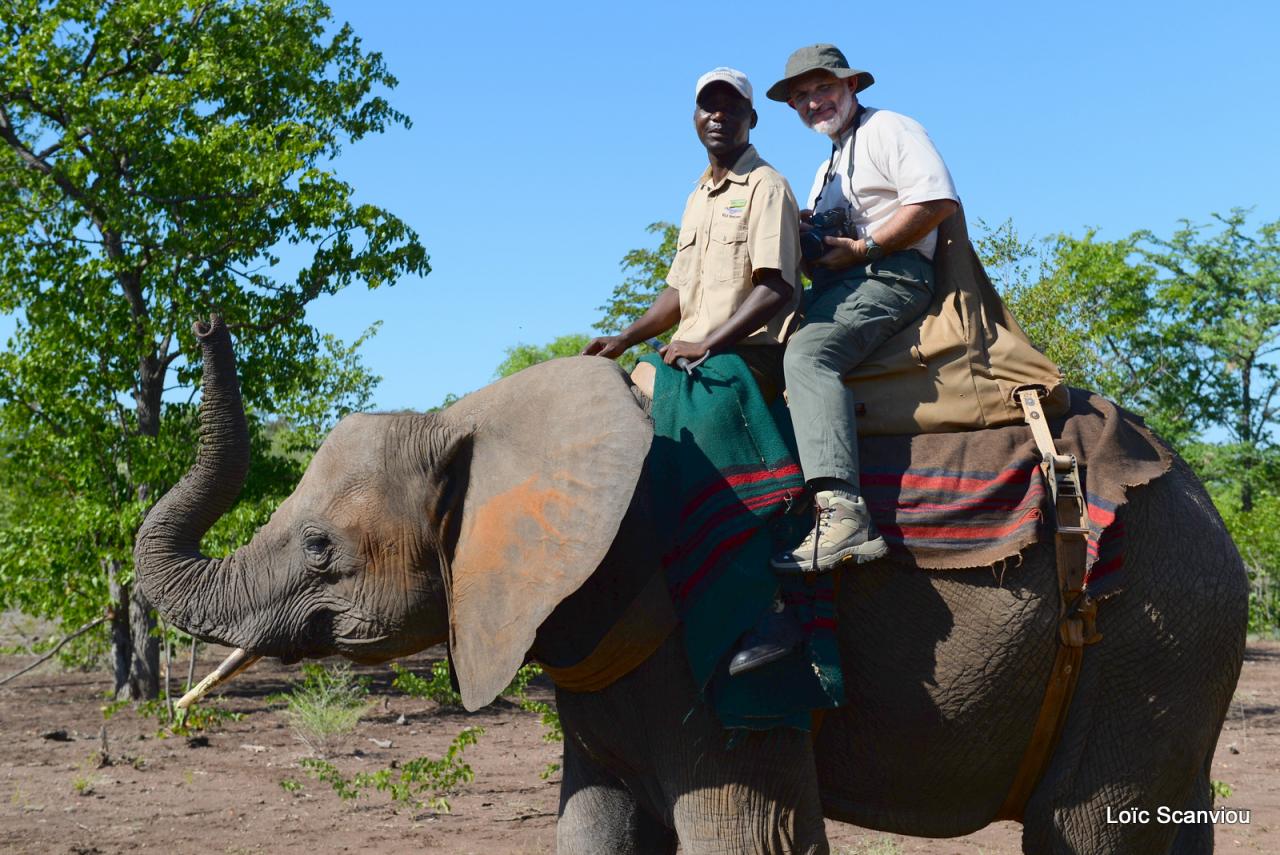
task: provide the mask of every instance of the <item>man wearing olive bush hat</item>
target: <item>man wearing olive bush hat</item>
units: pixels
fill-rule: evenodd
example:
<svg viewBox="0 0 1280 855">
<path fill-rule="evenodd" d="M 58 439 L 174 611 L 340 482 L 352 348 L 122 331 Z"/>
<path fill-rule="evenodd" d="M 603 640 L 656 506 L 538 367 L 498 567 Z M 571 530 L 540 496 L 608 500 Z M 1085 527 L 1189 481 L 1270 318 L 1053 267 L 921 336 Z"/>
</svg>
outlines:
<svg viewBox="0 0 1280 855">
<path fill-rule="evenodd" d="M 774 569 L 789 572 L 829 570 L 844 563 L 872 561 L 888 552 L 860 496 L 854 398 L 841 378 L 886 340 L 923 314 L 931 302 L 935 282 L 933 260 L 938 225 L 958 209 L 958 195 L 945 165 L 921 124 L 903 115 L 861 105 L 856 95 L 874 83 L 871 73 L 853 68 L 834 45 L 821 44 L 799 49 L 787 61 L 784 77 L 768 90 L 767 98 L 789 104 L 807 127 L 831 139 L 831 153 L 820 165 L 802 218 L 801 246 L 814 286 L 805 299 L 805 322 L 788 342 L 783 365 L 803 475 L 815 494 L 817 521 L 802 544 L 774 557 Z"/>
</svg>

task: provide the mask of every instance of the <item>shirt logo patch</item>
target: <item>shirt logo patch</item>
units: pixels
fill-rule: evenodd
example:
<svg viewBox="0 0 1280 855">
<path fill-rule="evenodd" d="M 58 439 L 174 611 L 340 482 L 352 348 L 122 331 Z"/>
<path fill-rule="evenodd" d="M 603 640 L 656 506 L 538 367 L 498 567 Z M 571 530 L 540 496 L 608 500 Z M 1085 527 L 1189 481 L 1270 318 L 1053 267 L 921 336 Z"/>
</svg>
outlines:
<svg viewBox="0 0 1280 855">
<path fill-rule="evenodd" d="M 739 218 L 743 215 L 747 203 L 747 199 L 732 199 L 728 201 L 727 207 L 722 211 L 722 218 Z"/>
</svg>

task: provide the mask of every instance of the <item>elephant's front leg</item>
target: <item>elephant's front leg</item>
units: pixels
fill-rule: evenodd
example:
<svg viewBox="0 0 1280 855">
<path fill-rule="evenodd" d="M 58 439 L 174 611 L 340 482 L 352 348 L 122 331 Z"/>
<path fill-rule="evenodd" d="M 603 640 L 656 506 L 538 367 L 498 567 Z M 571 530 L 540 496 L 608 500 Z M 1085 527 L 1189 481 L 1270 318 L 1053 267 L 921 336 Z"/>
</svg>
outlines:
<svg viewBox="0 0 1280 855">
<path fill-rule="evenodd" d="M 571 734 L 566 733 L 557 836 L 558 855 L 596 855 L 607 852 L 622 855 L 673 855 L 677 850 L 676 834 L 647 812 L 623 783 L 588 757 Z"/>
<path fill-rule="evenodd" d="M 829 851 L 821 809 L 810 735 L 783 727 L 770 731 L 739 734 L 730 746 L 725 744 L 730 734 L 722 730 L 710 739 L 703 739 L 697 749 L 698 757 L 687 757 L 685 785 L 681 787 L 673 807 L 674 822 L 684 853 L 700 855 L 828 855 Z"/>
<path fill-rule="evenodd" d="M 829 855 L 809 733 L 786 728 L 760 732 L 726 730 L 700 697 L 685 660 L 682 633 L 675 632 L 655 654 L 608 689 L 592 693 L 557 692 L 557 701 L 566 737 L 560 844 L 562 853 L 654 851 L 673 852 L 674 848 L 646 850 L 597 844 L 612 834 L 631 841 L 619 830 L 629 828 L 628 816 L 655 818 L 674 828 L 684 855 Z M 601 766 L 587 761 L 599 757 Z"/>
</svg>

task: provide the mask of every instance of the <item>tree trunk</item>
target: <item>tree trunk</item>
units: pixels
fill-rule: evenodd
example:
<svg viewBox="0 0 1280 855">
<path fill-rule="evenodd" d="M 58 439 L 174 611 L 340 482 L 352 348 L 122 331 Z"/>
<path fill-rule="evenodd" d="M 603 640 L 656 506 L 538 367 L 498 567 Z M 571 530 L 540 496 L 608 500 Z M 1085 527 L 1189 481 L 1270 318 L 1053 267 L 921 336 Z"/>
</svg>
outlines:
<svg viewBox="0 0 1280 855">
<path fill-rule="evenodd" d="M 161 417 L 162 398 L 165 375 L 165 368 L 161 360 L 151 354 L 139 360 L 139 381 L 138 390 L 135 396 L 135 411 L 138 422 L 138 432 L 144 436 L 156 437 L 159 433 Z"/>
<path fill-rule="evenodd" d="M 121 583 L 121 563 L 115 559 L 106 562 L 112 613 L 112 657 L 114 672 L 114 697 L 119 700 L 144 700 L 156 698 L 159 694 L 159 640 L 153 632 L 156 624 L 152 607 L 137 586 Z"/>
<path fill-rule="evenodd" d="M 1255 445 L 1252 420 L 1251 375 L 1254 361 L 1252 356 L 1243 362 L 1241 389 L 1242 394 L 1238 430 L 1244 451 L 1241 461 L 1242 470 L 1240 500 L 1242 511 L 1246 513 L 1253 511 L 1253 484 L 1255 457 Z"/>
<path fill-rule="evenodd" d="M 112 608 L 115 615 L 112 622 L 112 643 L 116 699 L 146 700 L 158 698 L 160 690 L 160 655 L 159 640 L 155 635 L 156 619 L 154 611 L 138 585 L 120 584 L 120 563 L 112 560 L 108 570 Z M 139 434 L 153 437 L 158 435 L 164 372 L 162 364 L 153 355 L 141 359 L 139 391 L 135 397 Z M 144 483 L 135 490 L 140 500 L 146 501 L 149 489 Z"/>
<path fill-rule="evenodd" d="M 130 586 L 130 629 L 133 645 L 133 653 L 128 683 L 131 698 L 137 700 L 158 698 L 160 689 L 160 656 L 159 639 L 155 631 L 157 625 L 154 610 L 137 584 Z"/>
<path fill-rule="evenodd" d="M 104 561 L 108 578 L 111 615 L 111 645 L 113 668 L 115 681 L 113 694 L 117 699 L 129 697 L 126 694 L 133 651 L 129 623 L 129 605 L 128 587 L 120 582 L 120 562 L 116 560 Z"/>
</svg>

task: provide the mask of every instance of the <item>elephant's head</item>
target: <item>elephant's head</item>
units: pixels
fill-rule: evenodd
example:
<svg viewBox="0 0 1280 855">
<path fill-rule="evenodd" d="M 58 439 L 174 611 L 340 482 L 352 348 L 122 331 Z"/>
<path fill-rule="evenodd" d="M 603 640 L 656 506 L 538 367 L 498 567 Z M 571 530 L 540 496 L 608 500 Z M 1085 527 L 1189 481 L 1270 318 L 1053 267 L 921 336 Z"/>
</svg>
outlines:
<svg viewBox="0 0 1280 855">
<path fill-rule="evenodd" d="M 290 661 L 339 653 L 359 661 L 383 661 L 448 639 L 465 706 L 474 710 L 495 698 L 519 668 L 543 619 L 588 578 L 604 556 L 625 514 L 651 440 L 651 426 L 616 365 L 597 357 L 562 360 L 537 366 L 466 397 L 441 414 L 358 414 L 344 418 L 325 440 L 295 491 L 248 543 L 222 559 L 200 554 L 200 539 L 235 500 L 249 465 L 248 437 L 228 331 L 219 318 L 194 325 L 205 355 L 200 448 L 194 468 L 149 511 L 135 545 L 136 572 L 146 594 L 166 620 L 197 637 Z"/>
</svg>

